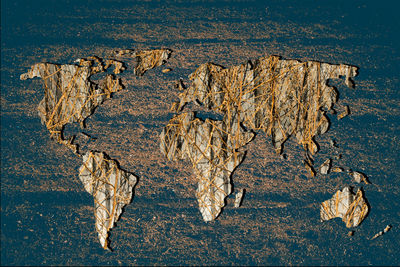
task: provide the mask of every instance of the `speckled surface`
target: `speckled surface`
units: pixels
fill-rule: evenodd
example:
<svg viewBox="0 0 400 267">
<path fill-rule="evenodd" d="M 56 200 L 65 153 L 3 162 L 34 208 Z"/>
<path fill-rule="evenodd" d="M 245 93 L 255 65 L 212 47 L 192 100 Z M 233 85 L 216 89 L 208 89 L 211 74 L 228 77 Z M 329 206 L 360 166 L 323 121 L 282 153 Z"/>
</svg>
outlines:
<svg viewBox="0 0 400 267">
<path fill-rule="evenodd" d="M 1 70 L 1 265 L 363 265 L 395 265 L 399 263 L 398 242 L 400 221 L 399 186 L 400 164 L 400 119 L 399 40 L 395 30 L 399 25 L 394 6 L 374 2 L 350 3 L 343 1 L 326 1 L 322 3 L 285 1 L 272 1 L 268 4 L 261 1 L 171 3 L 120 1 L 56 1 L 2 1 Z M 341 219 L 320 223 L 319 204 L 345 185 L 360 187 L 347 173 L 338 173 L 308 178 L 302 164 L 303 151 L 291 138 L 285 145 L 286 161 L 275 154 L 270 140 L 261 133 L 246 147 L 247 157 L 232 175 L 235 192 L 245 187 L 246 193 L 241 208 L 233 209 L 234 193 L 227 200 L 227 205 L 217 220 L 207 223 L 202 221 L 195 197 L 196 182 L 189 163 L 167 161 L 159 150 L 159 134 L 173 114 L 169 110 L 170 103 L 176 100 L 178 92 L 173 83 L 182 76 L 183 80 L 201 64 L 210 61 L 227 67 L 272 54 L 288 58 L 350 64 L 360 67 L 355 89 L 348 89 L 342 81 L 332 81 L 340 93 L 337 109 L 350 105 L 351 115 L 339 121 L 332 114 L 330 131 L 316 139 L 322 148 L 315 158 L 316 167 L 329 158 L 342 153 L 342 159 L 332 164 L 366 173 L 372 185 L 362 185 L 371 212 L 351 237 Z M 84 189 L 78 178 L 78 169 L 82 161 L 66 148 L 51 140 L 45 126 L 41 125 L 36 108 L 43 95 L 42 80 L 20 81 L 18 76 L 38 62 L 70 63 L 78 58 L 94 55 L 104 57 L 117 48 L 149 49 L 167 47 L 175 51 L 165 67 L 172 68 L 172 72 L 162 73 L 163 67 L 149 71 L 142 77 L 134 77 L 130 68 L 122 75 L 126 88 L 100 106 L 88 120 L 86 132 L 98 139 L 86 143 L 84 148 L 104 151 L 125 169 L 139 177 L 132 203 L 128 205 L 111 234 L 112 252 L 104 251 L 99 244 L 94 226 L 93 199 Z M 388 224 L 393 227 L 388 233 L 372 241 L 368 240 Z M 65 130 L 67 135 L 79 132 L 78 125 L 68 125 Z M 329 146 L 329 139 L 337 140 L 338 149 Z"/>
</svg>

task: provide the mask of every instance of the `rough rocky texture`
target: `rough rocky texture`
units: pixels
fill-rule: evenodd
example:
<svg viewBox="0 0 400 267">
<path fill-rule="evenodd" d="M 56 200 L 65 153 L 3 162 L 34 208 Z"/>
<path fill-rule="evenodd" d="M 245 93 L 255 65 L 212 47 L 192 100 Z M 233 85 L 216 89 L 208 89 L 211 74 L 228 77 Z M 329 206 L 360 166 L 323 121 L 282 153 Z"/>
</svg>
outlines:
<svg viewBox="0 0 400 267">
<path fill-rule="evenodd" d="M 350 173 L 349 173 L 354 179 L 357 183 L 365 182 L 363 183 L 367 184 L 371 184 L 368 181 L 367 176 L 362 173 L 355 171 L 350 171 Z"/>
<path fill-rule="evenodd" d="M 371 238 L 371 240 L 373 240 L 383 235 L 389 231 L 392 227 L 391 225 L 388 225 L 385 227 L 386 228 L 380 231 Z"/>
<path fill-rule="evenodd" d="M 365 199 L 364 198 L 361 189 L 358 190 L 356 194 L 352 193 L 350 187 L 345 187 L 342 191 L 338 190 L 331 199 L 324 201 L 321 205 L 320 216 L 321 214 L 321 220 L 324 221 L 332 219 L 337 217 L 341 218 L 346 223 L 346 227 L 356 227 L 363 221 L 367 214 L 369 209 Z"/>
<path fill-rule="evenodd" d="M 180 110 L 187 102 L 199 102 L 209 109 L 223 113 L 227 119 L 238 114 L 241 122 L 248 128 L 254 130 L 261 130 L 272 136 L 273 143 L 277 151 L 281 153 L 281 145 L 292 135 L 296 136 L 298 143 L 302 145 L 313 154 L 317 152 L 318 148 L 313 138 L 317 135 L 326 132 L 329 126 L 325 112 L 331 109 L 337 98 L 337 93 L 334 88 L 328 85 L 328 80 L 345 76 L 345 84 L 350 87 L 354 86 L 351 78 L 357 75 L 357 67 L 342 64 L 338 65 L 313 61 L 302 62 L 297 60 L 286 60 L 276 56 L 269 56 L 237 66 L 227 68 L 211 63 L 202 64 L 190 77 L 192 84 L 180 96 L 180 102 L 176 109 Z"/>
<path fill-rule="evenodd" d="M 241 190 L 235 195 L 235 199 L 234 206 L 235 208 L 239 208 L 242 202 L 243 196 L 244 196 L 244 192 L 245 192 L 243 188 L 242 190 Z"/>
<path fill-rule="evenodd" d="M 325 175 L 329 173 L 331 166 L 331 159 L 327 159 L 320 167 L 320 173 Z"/>
<path fill-rule="evenodd" d="M 85 119 L 93 113 L 94 109 L 113 93 L 122 89 L 122 85 L 120 79 L 111 74 L 107 75 L 98 85 L 90 80 L 90 75 L 104 71 L 115 63 L 115 72 L 118 73 L 124 69 L 119 61 L 108 61 L 105 67 L 100 59 L 93 57 L 88 59 L 79 59 L 79 64 L 67 64 L 63 65 L 48 63 L 40 63 L 33 65 L 29 71 L 19 76 L 23 80 L 30 78 L 39 77 L 43 79 L 44 84 L 45 94 L 38 107 L 38 112 L 42 122 L 47 128 L 54 139 L 70 148 L 76 153 L 77 149 L 76 145 L 72 144 L 72 138 L 65 141 L 62 133 L 64 126 L 68 123 L 79 122 L 83 127 Z"/>
<path fill-rule="evenodd" d="M 338 120 L 342 119 L 350 114 L 350 110 L 349 106 L 345 106 L 344 110 L 340 113 L 337 115 Z"/>
<path fill-rule="evenodd" d="M 108 238 L 109 232 L 119 218 L 122 211 L 123 207 L 131 202 L 134 185 L 137 183 L 137 179 L 134 175 L 120 169 L 116 161 L 108 158 L 107 154 L 100 152 L 91 152 L 86 153 L 83 157 L 83 164 L 80 168 L 79 173 L 79 177 L 84 185 L 86 191 L 94 197 L 94 203 L 96 223 L 96 228 L 100 241 L 100 242 L 104 249 L 108 249 Z"/>
<path fill-rule="evenodd" d="M 134 52 L 136 51 L 129 49 L 124 50 L 119 50 L 114 52 L 117 57 L 130 57 L 135 59 L 134 68 L 134 73 L 139 76 L 143 76 L 143 75 L 147 70 L 163 65 L 170 56 L 173 50 L 167 49 L 163 49 L 145 50 Z"/>
<path fill-rule="evenodd" d="M 245 132 L 237 121 L 233 121 L 229 123 L 207 119 L 203 121 L 195 117 L 193 113 L 183 113 L 173 117 L 161 133 L 161 152 L 170 160 L 185 159 L 189 159 L 193 165 L 194 172 L 198 179 L 197 199 L 198 199 L 200 211 L 205 222 L 213 220 L 220 214 L 221 210 L 225 205 L 225 197 L 231 193 L 231 187 L 230 178 L 233 171 L 242 161 L 244 153 L 237 150 L 246 144 L 253 138 L 253 134 L 249 132 Z"/>
<path fill-rule="evenodd" d="M 116 78 L 114 74 L 120 74 L 126 69 L 123 62 L 112 59 L 108 59 L 103 62 L 103 59 L 94 56 L 84 59 L 77 59 L 75 64 L 64 64 L 40 63 L 33 65 L 29 71 L 19 76 L 23 80 L 30 78 L 38 77 L 42 78 L 44 83 L 45 95 L 38 107 L 39 115 L 43 124 L 45 124 L 53 138 L 58 142 L 65 145 L 77 153 L 77 145 L 72 144 L 73 136 L 69 140 L 65 140 L 62 133 L 64 126 L 68 123 L 79 122 L 83 128 L 85 119 L 91 115 L 97 106 L 101 104 L 106 98 L 110 98 L 113 93 L 123 89 L 120 78 Z M 134 73 L 140 77 L 148 70 L 159 66 L 165 63 L 170 56 L 172 51 L 168 49 L 158 49 L 133 52 L 133 50 L 128 49 L 117 52 L 115 56 L 121 56 L 128 55 L 135 59 L 134 66 Z M 90 79 L 93 74 L 104 72 L 108 70 L 111 66 L 114 66 L 113 74 L 108 74 L 105 78 L 96 83 Z"/>
</svg>

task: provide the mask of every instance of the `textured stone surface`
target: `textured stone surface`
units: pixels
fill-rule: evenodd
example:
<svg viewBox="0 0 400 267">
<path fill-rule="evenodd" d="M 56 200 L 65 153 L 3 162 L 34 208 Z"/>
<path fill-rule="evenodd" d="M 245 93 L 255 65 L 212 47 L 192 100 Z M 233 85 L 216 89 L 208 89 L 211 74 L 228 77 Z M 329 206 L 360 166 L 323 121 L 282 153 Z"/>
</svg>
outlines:
<svg viewBox="0 0 400 267">
<path fill-rule="evenodd" d="M 193 165 L 193 170 L 198 180 L 198 186 L 196 196 L 199 203 L 199 208 L 204 220 L 209 221 L 213 220 L 220 214 L 221 210 L 225 205 L 225 199 L 231 192 L 231 183 L 230 178 L 233 171 L 243 160 L 244 153 L 237 150 L 252 139 L 253 134 L 249 132 L 245 132 L 237 122 L 227 123 L 224 121 L 216 121 L 208 119 L 204 121 L 195 117 L 193 113 L 182 113 L 172 118 L 161 134 L 161 151 L 169 160 L 184 159 L 189 159 Z"/>
<path fill-rule="evenodd" d="M 82 58 L 78 60 L 79 64 L 66 64 L 62 65 L 49 63 L 40 63 L 33 65 L 29 71 L 19 76 L 23 80 L 30 79 L 35 77 L 39 77 L 43 79 L 44 89 L 44 97 L 39 104 L 38 109 L 38 113 L 42 122 L 48 129 L 52 138 L 72 149 L 76 154 L 77 150 L 76 145 L 72 144 L 72 138 L 65 141 L 62 133 L 64 126 L 68 123 L 79 122 L 83 128 L 85 119 L 93 113 L 94 109 L 113 93 L 122 89 L 122 85 L 120 79 L 111 74 L 107 75 L 99 84 L 94 83 L 90 81 L 90 75 L 107 70 L 100 59 L 94 57 L 87 60 Z M 115 69 L 118 74 L 121 70 L 122 66 L 119 61 Z M 106 67 L 108 68 L 118 61 L 108 61 Z"/>
<path fill-rule="evenodd" d="M 320 211 L 321 220 L 324 221 L 339 217 L 346 223 L 346 227 L 355 227 L 359 225 L 364 219 L 367 216 L 369 208 L 367 203 L 360 188 L 356 194 L 352 193 L 350 187 L 346 187 L 342 190 L 338 190 L 330 200 L 324 201 L 321 205 L 321 213 Z"/>
<path fill-rule="evenodd" d="M 106 249 L 109 249 L 108 240 L 109 232 L 119 218 L 125 205 L 130 204 L 132 197 L 133 189 L 137 182 L 137 179 L 134 175 L 120 169 L 117 162 L 109 158 L 105 153 L 99 152 L 87 152 L 83 157 L 83 164 L 79 170 L 79 178 L 82 182 L 86 191 L 94 197 L 94 211 L 96 223 L 96 227 L 101 245 Z"/>
<path fill-rule="evenodd" d="M 256 130 L 261 130 L 272 136 L 273 143 L 278 152 L 281 152 L 281 146 L 291 135 L 295 136 L 298 143 L 302 145 L 314 155 L 317 151 L 317 145 L 313 139 L 317 135 L 325 133 L 330 125 L 325 113 L 337 100 L 337 91 L 327 83 L 329 79 L 335 79 L 344 76 L 347 87 L 355 87 L 352 78 L 357 75 L 357 67 L 343 64 L 339 65 L 312 61 L 287 60 L 277 56 L 267 56 L 244 64 L 228 68 L 210 63 L 201 65 L 195 72 L 190 75 L 192 82 L 186 91 L 180 94 L 179 111 L 187 102 L 199 102 L 209 109 L 223 113 L 228 120 L 237 113 L 240 121 L 249 129 Z"/>
</svg>

